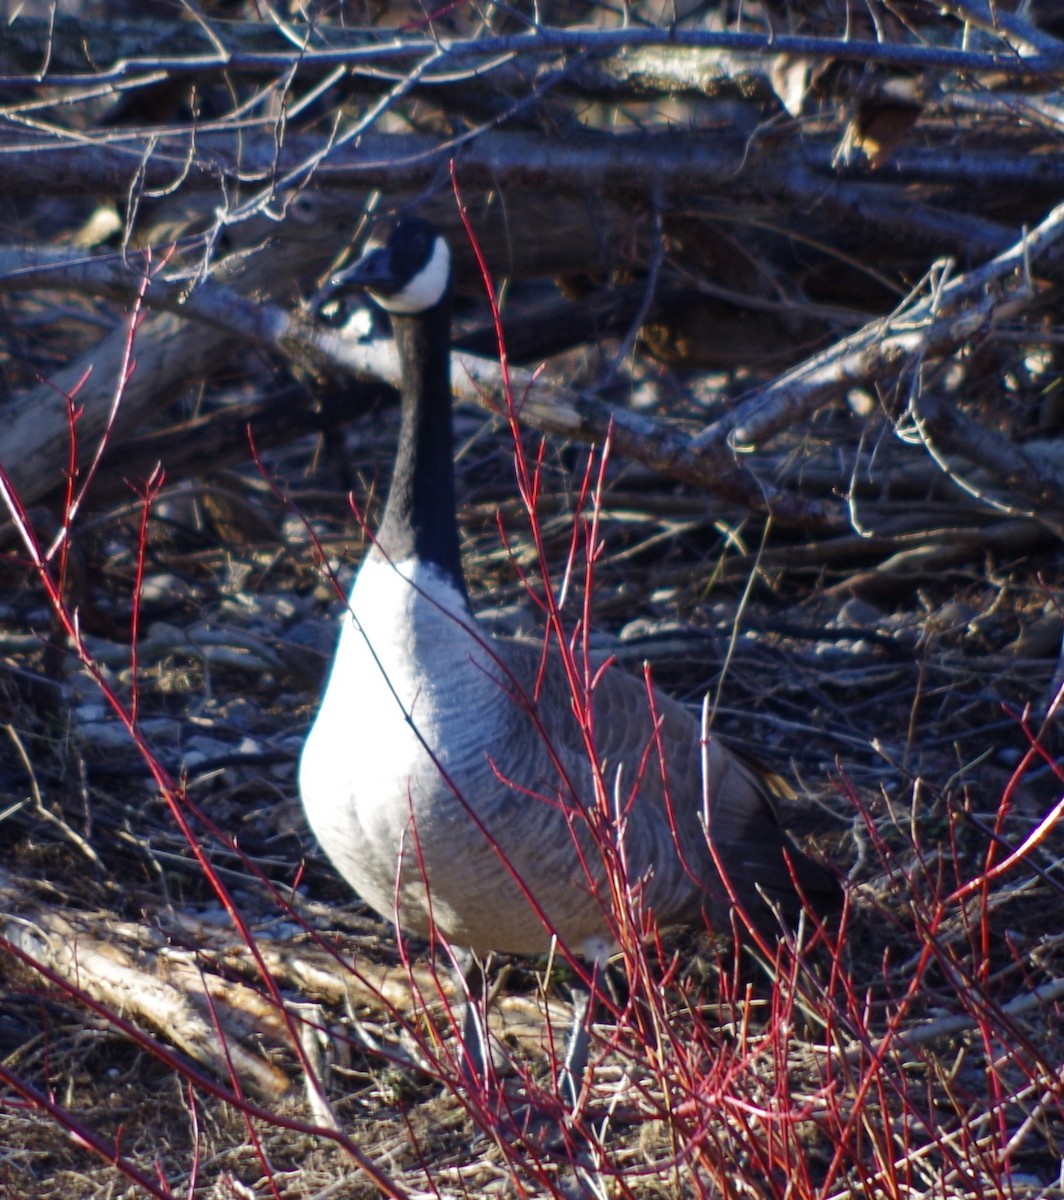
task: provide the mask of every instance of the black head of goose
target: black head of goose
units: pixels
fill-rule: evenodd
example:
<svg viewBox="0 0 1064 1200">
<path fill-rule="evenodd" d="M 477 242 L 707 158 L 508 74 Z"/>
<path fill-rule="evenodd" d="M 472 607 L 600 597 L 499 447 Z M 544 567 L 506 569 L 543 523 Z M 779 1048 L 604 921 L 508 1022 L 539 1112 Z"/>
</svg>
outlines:
<svg viewBox="0 0 1064 1200">
<path fill-rule="evenodd" d="M 529 954 L 545 952 L 553 932 L 576 953 L 609 943 L 608 894 L 580 806 L 594 804 L 596 780 L 561 666 L 538 643 L 487 637 L 476 628 L 462 573 L 455 511 L 450 388 L 451 259 L 445 239 L 423 220 L 407 218 L 334 283 L 333 290 L 362 287 L 389 313 L 401 364 L 401 424 L 394 472 L 380 529 L 355 581 L 330 678 L 302 756 L 299 783 L 309 823 L 334 865 L 364 900 L 413 935 L 441 934 L 455 947 Z M 650 705 L 643 680 L 611 667 L 597 679 L 592 698 L 596 751 L 611 784 L 624 791 L 624 862 L 644 904 L 660 926 L 697 921 L 704 911 L 716 927 L 727 929 L 734 899 L 755 927 L 770 934 L 798 917 L 802 897 L 822 909 L 836 905 L 840 888 L 833 874 L 801 853 L 787 838 L 759 772 L 713 736 L 704 757 L 699 721 L 685 707 L 658 692 Z"/>
</svg>

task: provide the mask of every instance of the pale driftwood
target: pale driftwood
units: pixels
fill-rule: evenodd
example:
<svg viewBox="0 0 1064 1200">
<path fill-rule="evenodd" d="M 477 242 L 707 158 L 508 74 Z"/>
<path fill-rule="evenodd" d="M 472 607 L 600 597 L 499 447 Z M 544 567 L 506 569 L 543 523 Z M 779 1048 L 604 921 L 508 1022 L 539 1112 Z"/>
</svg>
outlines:
<svg viewBox="0 0 1064 1200">
<path fill-rule="evenodd" d="M 206 1009 L 192 1002 L 187 987 L 195 973 L 185 972 L 183 989 L 147 968 L 147 964 L 108 936 L 106 918 L 90 918 L 41 907 L 19 914 L 0 914 L 0 935 L 14 948 L 79 992 L 133 1023 L 153 1030 L 224 1082 L 234 1071 L 242 1086 L 260 1099 L 279 1100 L 289 1091 L 289 1081 L 284 1072 L 254 1052 L 247 1050 L 235 1037 L 219 1034 Z M 238 989 L 219 979 L 211 990 L 214 1011 L 223 1021 L 230 1006 L 226 1000 Z M 4 873 L 5 892 L 12 880 Z"/>
<path fill-rule="evenodd" d="M 277 1101 L 290 1092 L 290 1081 L 283 1071 L 242 1045 L 239 1038 L 264 1035 L 272 1044 L 288 1041 L 288 1027 L 278 1007 L 256 989 L 210 972 L 209 956 L 166 946 L 157 933 L 100 915 L 76 914 L 36 905 L 31 912 L 0 914 L 0 936 L 46 970 L 129 1022 L 154 1031 L 224 1083 L 230 1079 L 230 1064 L 244 1089 L 261 1099 Z M 428 966 L 386 967 L 360 957 L 345 964 L 311 947 L 262 942 L 263 957 L 279 980 L 336 1002 L 346 1001 L 364 1013 L 386 1018 L 393 1009 L 411 1016 L 428 1008 L 436 1021 L 445 1022 L 447 1007 L 458 1003 L 451 977 L 445 970 L 438 977 Z M 495 1034 L 527 1042 L 529 1050 L 542 1049 L 543 1007 L 523 997 L 512 997 L 491 1016 Z M 220 952 L 218 928 L 186 919 L 226 962 L 230 970 L 240 966 L 252 976 L 257 970 L 246 947 L 235 942 Z M 0 875 L 0 886 L 9 893 L 17 889 L 17 882 L 5 872 Z M 552 1005 L 548 1015 L 561 1026 L 566 1018 L 561 1005 Z M 224 1025 L 225 1035 L 218 1035 L 211 1013 Z"/>
<path fill-rule="evenodd" d="M 180 384 L 207 374 L 233 354 L 232 326 L 219 322 L 214 311 L 200 322 L 187 321 L 174 312 L 154 311 L 142 322 L 131 342 L 129 329 L 120 327 L 48 381 L 14 399 L 5 412 L 5 432 L 0 462 L 22 503 L 31 503 L 63 484 L 71 434 L 67 397 L 82 411 L 77 424 L 78 464 L 90 462 L 110 422 L 115 440 L 130 435 L 149 414 L 160 410 Z M 325 268 L 343 242 L 336 226 L 345 218 L 352 230 L 357 214 L 324 196 L 313 200 L 313 213 L 295 210 L 289 220 L 311 222 L 311 237 L 304 223 L 295 237 L 285 236 L 284 227 L 277 223 L 275 237 L 251 254 L 238 254 L 223 262 L 216 275 L 232 285 L 234 292 L 223 288 L 220 301 L 236 302 L 235 291 L 286 297 L 299 273 Z M 172 308 L 181 309 L 173 284 L 161 289 Z M 109 277 L 115 288 L 122 272 L 117 269 Z"/>
<path fill-rule="evenodd" d="M 1035 521 L 1012 519 L 980 524 L 974 527 L 928 528 L 896 540 L 897 550 L 873 567 L 855 573 L 825 590 L 829 595 L 861 595 L 888 592 L 915 578 L 935 577 L 971 556 L 974 550 L 995 550 L 1018 554 L 1035 548 L 1047 536 Z M 892 540 L 885 538 L 882 549 L 889 548 Z M 861 539 L 854 538 L 854 549 L 859 549 Z M 839 541 L 844 547 L 851 539 L 845 538 Z M 829 562 L 832 555 L 823 555 Z"/>
<path fill-rule="evenodd" d="M 871 1047 L 849 1048 L 840 1056 L 837 1047 L 825 1047 L 828 1057 L 859 1061 L 866 1054 L 882 1055 L 889 1052 L 892 1046 L 904 1051 L 941 1038 L 952 1038 L 961 1033 L 978 1030 L 981 1022 L 969 1013 L 964 1013 L 936 1018 L 922 1024 L 913 1025 L 903 1033 L 895 1033 Z M 1064 995 L 1064 979 L 1056 979 L 1019 994 L 1000 1006 L 1001 1014 L 1011 1018 L 1018 1018 L 1034 1012 L 1044 1012 Z"/>
<path fill-rule="evenodd" d="M 896 374 L 920 354 L 951 350 L 1003 309 L 1012 310 L 1036 296 L 1025 276 L 1010 279 L 1024 255 L 1048 248 L 1064 226 L 1057 209 L 1025 243 L 945 287 L 938 298 L 947 315 L 934 317 L 931 300 L 888 322 L 876 322 L 751 397 L 728 416 L 693 438 L 670 423 L 609 406 L 589 396 L 552 384 L 542 375 L 512 367 L 507 378 L 516 413 L 522 422 L 546 432 L 584 440 L 601 440 L 609 434 L 617 452 L 751 508 L 769 510 L 783 523 L 839 526 L 842 514 L 838 506 L 805 499 L 761 481 L 730 450 L 730 438 L 757 443 L 807 415 L 848 388 L 887 368 Z M 354 342 L 268 304 L 258 304 L 211 280 L 186 297 L 172 284 L 152 285 L 151 299 L 173 312 L 158 315 L 137 336 L 135 347 L 139 375 L 147 367 L 160 385 L 205 369 L 203 355 L 222 354 L 231 333 L 311 366 L 327 366 L 397 384 L 399 366 L 391 344 Z M 15 409 L 5 449 L 6 469 L 24 503 L 57 485 L 56 464 L 63 462 L 69 430 L 65 402 L 52 393 L 52 405 L 38 388 L 31 396 L 52 415 L 49 421 L 25 399 Z M 506 380 L 499 362 L 456 353 L 452 375 L 458 398 L 507 413 Z M 52 257 L 40 264 L 24 261 L 26 271 L 91 273 L 101 287 L 116 291 L 131 285 L 136 273 L 112 260 L 88 266 L 78 259 L 58 266 Z M 1018 473 L 1006 443 L 1000 444 L 999 478 L 1027 495 L 1052 496 L 1059 484 L 1050 466 Z M 111 391 L 90 379 L 77 397 L 87 411 L 78 426 L 81 438 L 97 436 L 110 409 Z M 149 400 L 134 375 L 123 392 L 118 414 L 127 425 Z M 956 305 L 1002 278 L 1001 294 L 986 296 L 977 308 L 957 314 Z M 984 452 L 979 460 L 984 469 L 994 471 L 994 454 Z M 125 336 L 107 342 L 117 356 L 124 352 Z M 180 351 L 191 345 L 197 353 L 182 357 Z M 194 321 L 192 325 L 175 317 L 178 311 Z M 899 331 L 884 338 L 884 327 Z M 984 430 L 984 440 L 1000 441 Z"/>
<path fill-rule="evenodd" d="M 799 497 L 759 478 L 735 455 L 733 446 L 754 447 L 854 386 L 884 374 L 893 377 L 924 356 L 947 353 L 995 319 L 1028 306 L 1038 295 L 1025 269 L 1051 248 L 1064 230 L 1063 205 L 1026 237 L 989 263 L 947 283 L 893 317 L 876 321 L 763 388 L 693 439 L 664 422 L 609 407 L 591 397 L 548 385 L 528 371 L 511 370 L 509 384 L 520 420 L 545 431 L 589 441 L 611 436 L 617 452 L 789 524 L 837 526 L 843 521 L 840 506 Z M 177 284 L 153 280 L 145 301 L 168 311 L 152 315 L 133 340 L 134 372 L 123 382 L 130 337 L 118 330 L 73 366 L 12 404 L 8 418 L 2 465 L 24 504 L 61 485 L 70 434 L 67 396 L 74 395 L 82 413 L 77 429 L 82 462 L 88 459 L 110 422 L 110 437 L 120 439 L 174 384 L 206 373 L 231 350 L 231 333 L 314 366 L 332 366 L 395 383 L 398 369 L 391 349 L 350 344 L 281 309 L 248 301 L 243 294 L 253 289 L 267 296 L 282 294 L 291 275 L 328 262 L 337 240 L 332 230 L 317 237 L 307 235 L 308 217 L 300 211 L 299 236 L 223 262 L 212 278 L 186 295 Z M 948 422 L 940 406 L 937 422 L 964 446 L 977 449 L 980 466 L 1039 504 L 1056 502 L 1064 492 L 1064 483 L 1051 468 L 1028 462 L 1022 452 L 969 422 Z M 21 284 L 78 280 L 114 294 L 135 288 L 138 268 L 114 257 L 94 259 L 8 250 L 0 263 Z M 453 375 L 458 396 L 506 412 L 505 378 L 498 363 L 457 355 Z M 338 210 L 335 200 L 307 196 L 313 228 Z"/>
<path fill-rule="evenodd" d="M 82 995 L 134 1025 L 152 1031 L 226 1084 L 234 1073 L 245 1091 L 261 1100 L 278 1101 L 291 1093 L 291 1082 L 284 1071 L 242 1043 L 245 1038 L 264 1038 L 273 1045 L 290 1045 L 290 1024 L 276 1004 L 258 987 L 220 976 L 211 969 L 212 960 L 224 961 L 228 973 L 238 969 L 256 984 L 260 970 L 247 947 L 227 930 L 184 913 L 171 915 L 183 938 L 201 947 L 195 951 L 178 948 L 153 928 L 26 899 L 26 885 L 0 867 L 0 937 L 25 959 L 17 960 L 10 950 L 0 962 L 32 979 L 36 967 L 69 984 L 73 1001 Z M 262 960 L 279 984 L 334 1003 L 345 1003 L 366 1019 L 392 1021 L 396 1012 L 412 1021 L 427 1015 L 445 1033 L 459 1001 L 451 971 L 416 962 L 409 968 L 378 964 L 359 952 L 341 959 L 308 942 L 282 942 L 263 937 L 257 942 Z M 546 1022 L 556 1031 L 567 1027 L 568 1007 L 559 1002 L 515 994 L 492 1006 L 489 1023 L 498 1040 L 520 1045 L 529 1056 L 543 1053 Z M 111 1026 L 117 1035 L 128 1036 L 119 1025 Z"/>
<path fill-rule="evenodd" d="M 897 528 L 867 536 L 852 533 L 796 546 L 770 547 L 763 551 L 740 554 L 729 560 L 721 577 L 732 582 L 745 580 L 753 569 L 775 570 L 814 565 L 829 565 L 843 568 L 871 559 L 878 564 L 856 572 L 825 590 L 827 594 L 848 595 L 862 590 L 891 589 L 907 572 L 911 575 L 939 572 L 961 559 L 984 550 L 1029 553 L 1053 537 L 1035 521 L 1024 519 L 999 520 L 968 525 L 932 522 L 923 514 L 906 519 L 902 530 Z"/>
<path fill-rule="evenodd" d="M 274 977 L 301 992 L 332 1004 L 346 1003 L 361 1019 L 392 1021 L 396 1012 L 410 1021 L 425 1013 L 446 1034 L 452 1014 L 457 1013 L 461 1001 L 452 972 L 442 964 L 436 969 L 418 960 L 407 967 L 382 965 L 361 954 L 334 956 L 312 945 L 286 946 L 260 941 L 259 947 Z M 538 993 L 533 995 L 506 995 L 491 1004 L 488 1014 L 489 1029 L 502 1044 L 518 1044 L 525 1054 L 543 1054 L 547 1025 L 556 1032 L 566 1030 L 571 1020 L 571 1006 Z"/>
<path fill-rule="evenodd" d="M 555 386 L 538 374 L 511 367 L 507 380 L 519 420 L 549 433 L 585 440 L 601 440 L 609 435 L 617 452 L 753 509 L 770 511 L 782 523 L 837 527 L 843 522 L 840 506 L 806 499 L 758 479 L 731 450 L 731 440 L 755 445 L 816 410 L 846 389 L 889 369 L 895 375 L 919 356 L 953 349 L 1000 312 L 1013 311 L 1034 299 L 1037 291 L 1017 268 L 1052 245 L 1064 226 L 1060 208 L 1018 246 L 889 321 L 877 321 L 763 389 L 693 439 L 670 423 L 605 405 L 593 397 Z M 114 436 L 120 437 L 165 387 L 207 371 L 231 347 L 231 333 L 311 366 L 329 366 L 397 384 L 398 364 L 391 345 L 355 343 L 270 305 L 251 301 L 225 285 L 210 279 L 186 296 L 174 283 L 153 283 L 147 297 L 166 312 L 154 314 L 136 336 L 134 351 L 137 369 L 121 391 Z M 59 486 L 70 430 L 63 389 L 72 390 L 85 371 L 83 362 L 15 404 L 5 441 L 4 466 L 24 504 Z M 115 333 L 91 353 L 93 369 L 76 396 L 84 412 L 77 428 L 87 453 L 106 427 L 126 349 L 126 333 Z M 10 251 L 5 261 L 18 276 L 44 282 L 74 276 L 115 294 L 135 286 L 136 269 L 114 258 L 93 261 L 50 254 L 38 257 Z M 1036 464 L 1021 472 L 1015 466 L 1022 453 L 979 427 L 965 442 L 984 447 L 978 462 L 1010 486 L 1039 501 L 1058 495 L 1064 486 L 1050 467 Z M 498 362 L 457 353 L 452 374 L 457 397 L 506 413 L 506 377 Z M 251 278 L 239 280 L 241 286 L 259 282 L 275 260 L 268 247 L 250 260 L 260 259 Z M 288 245 L 316 247 L 320 262 L 326 258 L 324 246 L 300 241 Z M 958 314 L 958 305 L 980 294 L 979 304 Z M 996 457 L 986 440 L 999 444 Z"/>
<path fill-rule="evenodd" d="M 278 1008 L 256 988 L 224 979 L 208 970 L 211 952 L 223 957 L 229 970 L 241 965 L 256 980 L 258 970 L 248 949 L 233 936 L 228 939 L 216 924 L 178 917 L 184 931 L 203 943 L 203 951 L 175 950 L 156 931 L 112 919 L 103 914 L 77 914 L 51 904 L 26 902 L 24 884 L 0 867 L 0 948 L 7 946 L 0 963 L 4 971 L 20 974 L 37 987 L 41 972 L 54 983 L 69 985 L 71 1000 L 98 1004 L 115 1035 L 130 1036 L 119 1021 L 152 1030 L 226 1085 L 235 1077 L 245 1094 L 272 1104 L 291 1100 L 295 1090 L 284 1071 L 240 1042 L 247 1035 L 290 1044 L 290 1025 Z M 455 1012 L 457 1001 L 449 970 L 441 972 L 444 984 L 429 967 L 383 968 L 360 957 L 346 964 L 312 947 L 262 941 L 263 957 L 280 979 L 310 978 L 313 989 L 392 1022 L 395 1009 L 420 1025 L 425 1014 L 446 1037 L 448 1033 L 448 1010 Z M 489 1024 L 500 1045 L 518 1045 L 526 1056 L 541 1057 L 552 1041 L 556 1044 L 568 1024 L 568 1006 L 514 995 L 491 1007 Z M 316 1101 L 311 1110 L 331 1128 L 326 1100 L 307 1079 Z M 382 1046 L 383 1054 L 403 1060 L 406 1052 L 392 1043 Z M 316 1019 L 293 1015 L 297 1027 Z"/>
</svg>

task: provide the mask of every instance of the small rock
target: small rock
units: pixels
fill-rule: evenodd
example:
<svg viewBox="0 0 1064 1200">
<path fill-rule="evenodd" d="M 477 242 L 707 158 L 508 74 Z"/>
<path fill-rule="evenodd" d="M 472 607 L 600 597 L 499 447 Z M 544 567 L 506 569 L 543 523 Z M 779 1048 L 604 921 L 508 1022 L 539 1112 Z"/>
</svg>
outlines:
<svg viewBox="0 0 1064 1200">
<path fill-rule="evenodd" d="M 863 599 L 854 597 L 849 599 L 842 605 L 833 619 L 827 623 L 830 628 L 846 628 L 877 629 L 882 625 L 883 613 L 877 606 Z"/>
</svg>

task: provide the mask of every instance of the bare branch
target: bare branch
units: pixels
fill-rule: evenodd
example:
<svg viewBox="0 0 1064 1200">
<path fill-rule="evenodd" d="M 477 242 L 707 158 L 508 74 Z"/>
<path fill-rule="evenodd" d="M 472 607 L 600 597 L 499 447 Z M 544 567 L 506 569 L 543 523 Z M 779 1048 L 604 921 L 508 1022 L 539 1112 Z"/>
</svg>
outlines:
<svg viewBox="0 0 1064 1200">
<path fill-rule="evenodd" d="M 923 435 L 935 451 L 962 455 L 970 462 L 982 467 L 993 479 L 1013 493 L 1026 498 L 1037 506 L 1038 512 L 1029 515 L 1040 516 L 1064 535 L 1064 472 L 1053 470 L 1048 461 L 1031 455 L 965 414 L 961 408 L 929 388 L 923 388 L 912 404 Z"/>
<path fill-rule="evenodd" d="M 0 87 L 26 87 L 27 76 L 39 76 L 42 67 L 41 48 L 51 37 L 46 82 L 57 87 L 77 85 L 90 77 L 98 83 L 116 83 L 161 71 L 173 76 L 203 76 L 221 71 L 280 76 L 295 69 L 322 74 L 341 66 L 356 72 L 388 71 L 394 79 L 407 73 L 413 61 L 444 51 L 434 78 L 512 61 L 527 75 L 548 60 L 551 69 L 559 69 L 558 55 L 581 56 L 611 54 L 634 49 L 665 48 L 673 55 L 703 55 L 703 72 L 715 74 L 710 54 L 717 51 L 763 57 L 779 54 L 858 63 L 1045 78 L 1064 69 L 1064 46 L 1021 22 L 1012 28 L 1025 29 L 1024 40 L 1037 43 L 1038 53 L 1022 58 L 1009 47 L 1005 53 L 862 39 L 820 37 L 639 25 L 618 28 L 538 26 L 524 33 L 443 38 L 328 26 L 328 44 L 321 28 L 309 44 L 295 49 L 277 28 L 265 23 L 227 24 L 224 52 L 198 25 L 187 23 L 130 22 L 95 24 L 67 17 L 48 22 L 21 16 L 6 30 Z"/>
<path fill-rule="evenodd" d="M 951 13 L 967 24 L 1000 38 L 1021 53 L 1047 54 L 1056 57 L 1064 51 L 1064 45 L 1058 40 L 1039 30 L 1021 15 L 1009 11 L 993 0 L 936 0 L 936 7 L 941 11 Z"/>
<path fill-rule="evenodd" d="M 698 436 L 694 443 L 702 453 L 723 453 L 726 445 L 756 446 L 859 383 L 895 377 L 918 357 L 947 353 L 1003 315 L 1014 315 L 1039 297 L 1026 271 L 1028 265 L 1047 253 L 1064 233 L 1064 204 L 1052 210 L 1041 224 L 1004 253 L 987 264 L 954 279 L 940 289 L 884 320 L 877 320 L 753 394 Z"/>
</svg>

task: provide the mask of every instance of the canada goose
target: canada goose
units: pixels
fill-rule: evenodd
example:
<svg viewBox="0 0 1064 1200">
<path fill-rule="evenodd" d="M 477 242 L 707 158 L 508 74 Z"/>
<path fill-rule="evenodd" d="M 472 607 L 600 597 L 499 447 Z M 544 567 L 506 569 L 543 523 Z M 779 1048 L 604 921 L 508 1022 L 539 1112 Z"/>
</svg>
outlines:
<svg viewBox="0 0 1064 1200">
<path fill-rule="evenodd" d="M 453 947 L 527 954 L 544 953 L 554 932 L 571 951 L 593 953 L 610 940 L 609 897 L 586 815 L 597 797 L 592 762 L 560 662 L 537 641 L 489 637 L 476 626 L 461 566 L 455 509 L 450 380 L 451 256 L 446 240 L 426 221 L 407 217 L 332 284 L 332 292 L 363 287 L 389 315 L 401 363 L 401 423 L 394 472 L 380 528 L 355 580 L 328 684 L 301 758 L 299 784 L 310 826 L 336 868 L 366 902 L 411 935 L 443 935 Z M 774 805 L 757 771 L 712 736 L 705 791 L 700 723 L 683 705 L 656 691 L 651 706 L 644 681 L 610 666 L 595 680 L 593 706 L 595 749 L 609 793 L 625 807 L 623 844 L 627 875 L 659 926 L 696 922 L 704 910 L 716 927 L 728 929 L 733 896 L 756 928 L 773 933 L 798 918 L 802 894 L 813 906 L 834 906 L 840 889 L 832 874 L 797 850 L 779 825 Z M 723 884 L 707 841 L 705 826 L 730 882 Z"/>
</svg>

